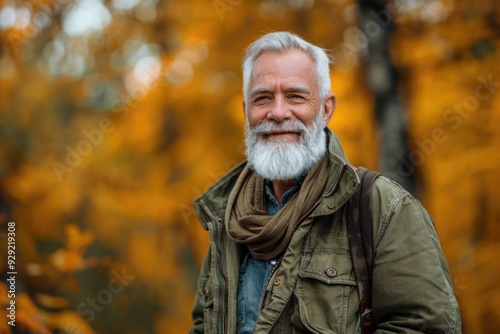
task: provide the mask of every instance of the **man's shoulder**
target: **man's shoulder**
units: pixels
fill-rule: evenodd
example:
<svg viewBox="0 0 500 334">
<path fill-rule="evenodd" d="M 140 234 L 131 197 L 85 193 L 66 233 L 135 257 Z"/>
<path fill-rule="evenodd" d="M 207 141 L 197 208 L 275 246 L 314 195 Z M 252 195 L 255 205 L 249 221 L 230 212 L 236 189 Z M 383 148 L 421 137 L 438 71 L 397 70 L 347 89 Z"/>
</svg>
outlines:
<svg viewBox="0 0 500 334">
<path fill-rule="evenodd" d="M 372 207 L 374 218 L 379 220 L 383 217 L 389 217 L 400 207 L 402 202 L 413 202 L 420 206 L 420 203 L 406 190 L 399 184 L 386 176 L 380 175 L 375 181 L 373 185 L 371 194 L 372 196 Z"/>
<path fill-rule="evenodd" d="M 379 200 L 379 202 L 390 202 L 406 197 L 415 198 L 397 182 L 381 174 L 375 181 L 373 185 L 372 192 L 372 197 Z"/>
<path fill-rule="evenodd" d="M 372 190 L 372 216 L 374 224 L 375 235 L 377 235 L 376 244 L 378 244 L 392 221 L 396 220 L 398 225 L 405 225 L 409 224 L 423 227 L 433 223 L 431 217 L 418 199 L 417 199 L 400 185 L 396 182 L 384 176 L 379 176 L 374 183 Z"/>
</svg>

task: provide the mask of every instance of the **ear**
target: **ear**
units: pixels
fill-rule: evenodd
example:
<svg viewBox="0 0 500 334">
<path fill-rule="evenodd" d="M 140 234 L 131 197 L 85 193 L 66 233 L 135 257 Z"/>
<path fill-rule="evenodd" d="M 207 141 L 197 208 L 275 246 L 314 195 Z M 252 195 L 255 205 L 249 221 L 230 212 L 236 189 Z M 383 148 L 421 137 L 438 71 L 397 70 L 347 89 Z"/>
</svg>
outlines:
<svg viewBox="0 0 500 334">
<path fill-rule="evenodd" d="M 327 126 L 336 108 L 337 104 L 337 102 L 335 94 L 331 93 L 326 96 L 326 97 L 323 103 L 322 110 L 323 114 L 323 118 L 325 122 Z"/>
</svg>

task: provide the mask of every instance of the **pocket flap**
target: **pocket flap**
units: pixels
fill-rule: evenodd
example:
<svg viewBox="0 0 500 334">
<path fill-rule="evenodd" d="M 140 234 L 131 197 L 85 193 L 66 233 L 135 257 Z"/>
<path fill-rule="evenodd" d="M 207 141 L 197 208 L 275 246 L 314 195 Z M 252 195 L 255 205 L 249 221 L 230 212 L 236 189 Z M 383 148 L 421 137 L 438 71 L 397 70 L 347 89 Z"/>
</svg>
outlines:
<svg viewBox="0 0 500 334">
<path fill-rule="evenodd" d="M 328 284 L 339 284 L 356 285 L 353 267 L 350 255 L 343 254 L 339 254 L 333 251 L 326 250 L 322 251 L 315 251 L 308 254 L 304 254 L 305 257 L 302 265 L 299 271 L 299 276 L 303 278 L 313 278 Z"/>
</svg>

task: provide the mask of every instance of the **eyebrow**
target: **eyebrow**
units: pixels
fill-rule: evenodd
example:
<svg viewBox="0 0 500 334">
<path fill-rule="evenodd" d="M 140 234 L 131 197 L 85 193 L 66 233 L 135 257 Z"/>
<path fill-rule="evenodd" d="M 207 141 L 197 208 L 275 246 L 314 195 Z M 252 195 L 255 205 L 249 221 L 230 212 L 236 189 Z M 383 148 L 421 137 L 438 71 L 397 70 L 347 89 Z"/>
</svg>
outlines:
<svg viewBox="0 0 500 334">
<path fill-rule="evenodd" d="M 252 90 L 249 95 L 249 98 L 252 98 L 256 96 L 257 95 L 265 93 L 269 93 L 272 91 L 267 88 L 261 87 L 259 87 Z"/>
<path fill-rule="evenodd" d="M 293 92 L 297 93 L 310 94 L 311 92 L 311 90 L 305 87 L 297 86 L 293 86 L 287 89 L 286 88 L 286 92 Z"/>
<path fill-rule="evenodd" d="M 306 94 L 310 94 L 311 90 L 305 87 L 297 86 L 293 86 L 286 89 L 285 92 L 288 93 L 292 92 Z M 250 98 L 252 98 L 260 94 L 269 93 L 273 92 L 269 89 L 264 87 L 257 87 L 250 92 L 249 97 Z"/>
</svg>

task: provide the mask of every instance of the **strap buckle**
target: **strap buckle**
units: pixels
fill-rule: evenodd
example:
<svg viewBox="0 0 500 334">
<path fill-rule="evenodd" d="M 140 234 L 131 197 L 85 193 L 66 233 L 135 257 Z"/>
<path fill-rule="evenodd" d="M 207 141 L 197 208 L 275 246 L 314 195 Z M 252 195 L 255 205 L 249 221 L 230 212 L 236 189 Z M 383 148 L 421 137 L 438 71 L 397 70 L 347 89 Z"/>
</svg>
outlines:
<svg viewBox="0 0 500 334">
<path fill-rule="evenodd" d="M 364 329 L 368 329 L 372 328 L 374 323 L 373 320 L 373 311 L 371 308 L 367 308 L 361 315 L 361 324 L 362 324 Z"/>
<path fill-rule="evenodd" d="M 366 334 L 373 333 L 374 331 L 375 323 L 373 315 L 373 310 L 371 304 L 369 300 L 361 300 L 360 303 L 360 312 L 361 316 L 360 318 L 361 322 L 362 334 Z"/>
</svg>

